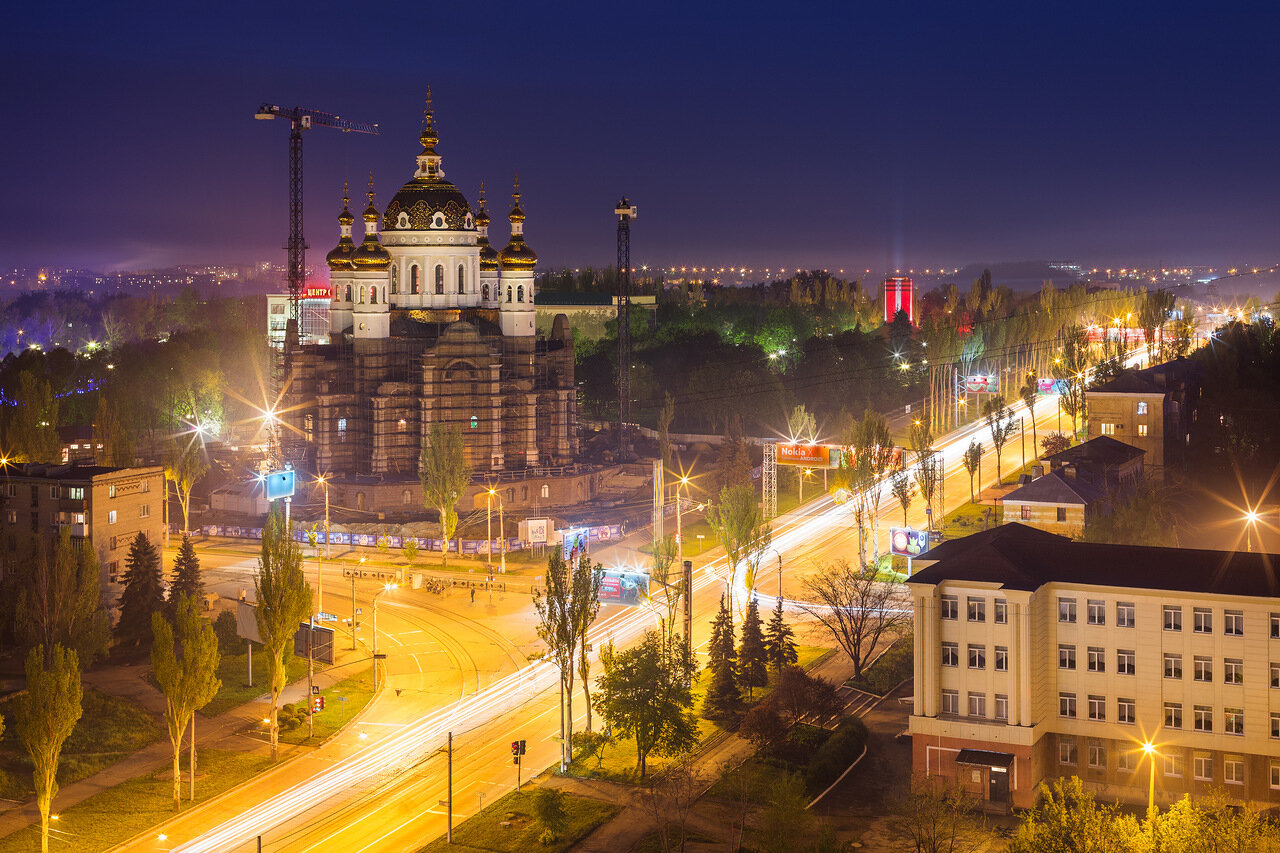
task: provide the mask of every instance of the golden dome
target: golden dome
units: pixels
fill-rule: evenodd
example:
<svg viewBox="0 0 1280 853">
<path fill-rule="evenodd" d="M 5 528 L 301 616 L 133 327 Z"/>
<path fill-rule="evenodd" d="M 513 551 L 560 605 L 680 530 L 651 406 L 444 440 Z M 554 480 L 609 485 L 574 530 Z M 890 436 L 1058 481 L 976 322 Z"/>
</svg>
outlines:
<svg viewBox="0 0 1280 853">
<path fill-rule="evenodd" d="M 389 268 L 391 261 L 391 256 L 381 244 L 376 234 L 369 234 L 359 247 L 355 248 L 350 262 L 358 269 L 369 269 L 376 270 Z"/>
<path fill-rule="evenodd" d="M 497 256 L 502 270 L 531 270 L 536 266 L 538 258 L 534 250 L 525 243 L 522 237 L 514 235 L 511 240 Z"/>
<path fill-rule="evenodd" d="M 353 268 L 352 261 L 357 248 L 349 235 L 343 235 L 337 246 L 326 255 L 326 262 L 331 270 L 337 271 L 344 270 L 349 270 Z"/>
<path fill-rule="evenodd" d="M 477 240 L 480 250 L 479 254 L 481 270 L 495 270 L 499 269 L 499 253 L 492 247 L 487 237 L 482 237 Z"/>
</svg>

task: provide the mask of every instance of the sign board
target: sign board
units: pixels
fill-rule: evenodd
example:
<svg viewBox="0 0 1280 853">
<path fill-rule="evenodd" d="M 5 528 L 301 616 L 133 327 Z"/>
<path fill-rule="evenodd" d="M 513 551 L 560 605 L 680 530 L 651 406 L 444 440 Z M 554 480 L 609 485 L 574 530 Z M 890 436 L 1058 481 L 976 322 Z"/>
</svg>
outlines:
<svg viewBox="0 0 1280 853">
<path fill-rule="evenodd" d="M 777 447 L 777 464 L 810 467 L 830 467 L 831 447 L 821 444 L 801 444 L 779 443 Z"/>
<path fill-rule="evenodd" d="M 522 540 L 532 545 L 544 545 L 548 543 L 551 531 L 550 520 L 546 518 L 524 519 L 519 524 L 519 535 Z"/>
<path fill-rule="evenodd" d="M 335 614 L 327 612 L 316 613 L 315 620 L 319 622 L 336 621 L 338 617 Z"/>
<path fill-rule="evenodd" d="M 290 469 L 272 472 L 264 476 L 264 491 L 268 501 L 276 500 L 282 498 L 291 498 L 295 491 L 295 472 Z"/>
<path fill-rule="evenodd" d="M 562 540 L 563 558 L 571 564 L 588 553 L 588 545 L 591 537 L 587 528 L 571 528 L 562 532 Z"/>
<path fill-rule="evenodd" d="M 994 374 L 985 375 L 981 374 L 978 374 L 965 377 L 964 381 L 965 391 L 968 393 L 999 393 L 1000 389 L 999 384 L 999 377 Z"/>
<path fill-rule="evenodd" d="M 911 528 L 892 527 L 890 531 L 890 548 L 891 554 L 911 558 L 919 558 L 929 547 L 928 531 L 918 531 Z"/>
<path fill-rule="evenodd" d="M 329 300 L 333 296 L 330 288 L 326 286 L 316 286 L 312 285 L 305 288 L 302 295 L 303 299 L 318 299 Z"/>
<path fill-rule="evenodd" d="M 310 629 L 312 639 L 312 657 L 315 661 L 329 664 L 333 664 L 333 645 L 334 629 L 320 626 L 311 627 L 304 621 L 300 626 L 294 637 L 294 655 L 306 659 L 308 655 L 307 635 Z"/>
<path fill-rule="evenodd" d="M 384 569 L 357 567 L 344 567 L 342 573 L 344 578 L 350 578 L 388 582 L 398 581 L 398 572 L 393 569 Z"/>
<path fill-rule="evenodd" d="M 598 600 L 605 604 L 619 604 L 627 606 L 637 606 L 649 601 L 649 576 L 644 572 L 621 569 L 608 569 L 601 572 L 601 580 Z"/>
<path fill-rule="evenodd" d="M 237 633 L 241 638 L 261 644 L 261 639 L 256 619 L 256 605 L 243 601 L 238 602 L 236 615 L 237 619 Z"/>
</svg>

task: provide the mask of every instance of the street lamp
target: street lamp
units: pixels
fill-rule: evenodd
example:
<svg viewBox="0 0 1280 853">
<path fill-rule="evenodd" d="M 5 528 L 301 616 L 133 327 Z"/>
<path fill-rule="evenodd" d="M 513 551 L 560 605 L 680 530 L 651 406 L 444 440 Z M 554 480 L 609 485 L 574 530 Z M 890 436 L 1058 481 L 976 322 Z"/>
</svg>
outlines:
<svg viewBox="0 0 1280 853">
<path fill-rule="evenodd" d="M 1247 551 L 1252 553 L 1253 549 L 1252 535 L 1260 515 L 1253 509 L 1249 509 L 1244 513 L 1243 520 L 1246 524 Z"/>
<path fill-rule="evenodd" d="M 489 537 L 486 548 L 488 563 L 488 574 L 492 576 L 491 551 L 492 539 L 491 518 L 492 500 L 498 496 L 500 521 L 500 573 L 505 573 L 505 546 L 506 542 L 505 533 L 504 504 L 494 488 L 490 486 L 487 490 L 487 530 Z"/>
<path fill-rule="evenodd" d="M 1155 768 L 1155 760 L 1158 754 L 1153 743 L 1149 741 L 1142 743 L 1142 749 L 1148 758 L 1150 765 L 1149 799 L 1148 810 L 1149 817 L 1155 811 L 1154 798 L 1156 773 Z"/>
<path fill-rule="evenodd" d="M 677 521 L 677 563 L 683 567 L 683 548 L 682 525 L 682 506 L 680 492 L 681 487 L 685 488 L 687 494 L 687 489 L 689 482 L 689 475 L 682 475 L 677 482 L 676 491 Z"/>
<path fill-rule="evenodd" d="M 331 559 L 330 527 L 329 522 L 329 479 L 324 475 L 317 475 L 315 482 L 324 488 L 325 506 L 325 559 Z"/>
<path fill-rule="evenodd" d="M 373 638 L 372 649 L 376 661 L 377 651 L 377 610 L 378 598 L 383 594 L 397 588 L 396 583 L 386 583 L 382 589 L 375 593 L 373 600 Z"/>
</svg>

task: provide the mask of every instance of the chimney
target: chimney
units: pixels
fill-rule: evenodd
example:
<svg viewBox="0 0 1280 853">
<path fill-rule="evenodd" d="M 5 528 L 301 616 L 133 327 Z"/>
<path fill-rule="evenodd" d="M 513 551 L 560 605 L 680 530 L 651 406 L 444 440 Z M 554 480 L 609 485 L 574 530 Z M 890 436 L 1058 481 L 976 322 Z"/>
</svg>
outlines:
<svg viewBox="0 0 1280 853">
<path fill-rule="evenodd" d="M 1076 467 L 1073 463 L 1063 464 L 1061 469 L 1064 477 L 1068 480 L 1073 481 L 1077 479 L 1077 471 Z"/>
</svg>

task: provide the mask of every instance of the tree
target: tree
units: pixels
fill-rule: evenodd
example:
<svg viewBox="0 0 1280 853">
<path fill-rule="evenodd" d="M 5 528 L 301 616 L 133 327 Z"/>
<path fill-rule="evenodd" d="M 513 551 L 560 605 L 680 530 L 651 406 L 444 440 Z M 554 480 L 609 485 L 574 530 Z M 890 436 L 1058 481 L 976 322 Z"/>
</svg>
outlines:
<svg viewBox="0 0 1280 853">
<path fill-rule="evenodd" d="M 39 540 L 33 572 L 18 578 L 16 619 L 22 641 L 28 648 L 38 646 L 49 648 L 59 645 L 74 651 L 79 662 L 86 667 L 106 652 L 110 634 L 102 601 L 98 560 L 87 543 L 72 543 L 69 528 L 64 528 L 56 541 Z"/>
<path fill-rule="evenodd" d="M 1178 532 L 1182 525 L 1175 497 L 1184 486 L 1169 484 L 1153 479 L 1147 479 L 1140 483 L 1127 499 L 1116 504 L 1111 513 L 1098 515 L 1088 519 L 1081 540 L 1088 542 L 1115 544 L 1177 547 L 1179 543 Z"/>
<path fill-rule="evenodd" d="M 936 778 L 916 778 L 909 790 L 897 798 L 896 822 L 899 834 L 908 842 L 908 849 L 916 853 L 977 853 L 986 847 L 988 836 L 984 821 L 974 812 L 971 797 L 959 785 L 945 786 Z"/>
<path fill-rule="evenodd" d="M 857 423 L 855 428 L 853 449 L 858 458 L 863 460 L 869 487 L 861 490 L 854 498 L 865 502 L 865 511 L 870 520 L 873 556 L 875 562 L 879 561 L 879 540 L 878 535 L 880 507 L 883 492 L 881 485 L 884 479 L 894 466 L 895 451 L 885 416 L 869 408 L 864 413 L 862 421 Z"/>
<path fill-rule="evenodd" d="M 786 737 L 788 726 L 777 710 L 774 703 L 767 700 L 754 706 L 747 711 L 739 725 L 738 734 L 748 740 L 759 750 L 766 750 Z"/>
<path fill-rule="evenodd" d="M 1027 409 L 1033 430 L 1033 441 L 1032 445 L 1033 451 L 1038 444 L 1037 428 L 1035 414 L 1035 407 L 1039 397 L 1039 381 L 1036 371 L 1033 369 L 1028 371 L 1025 382 L 1019 389 L 1019 396 Z"/>
<path fill-rule="evenodd" d="M 892 492 L 899 502 L 903 512 L 903 527 L 908 525 L 908 510 L 915 496 L 915 484 L 906 472 L 902 470 L 898 470 L 891 475 L 890 486 Z"/>
<path fill-rule="evenodd" d="M 737 655 L 739 686 L 747 688 L 749 700 L 755 687 L 765 687 L 768 683 L 768 658 L 757 599 L 753 595 L 746 610 L 742 628 L 740 643 Z"/>
<path fill-rule="evenodd" d="M 169 446 L 164 461 L 164 472 L 166 481 L 174 483 L 183 517 L 183 532 L 190 530 L 190 502 L 192 490 L 195 484 L 209 469 L 209 464 L 204 451 L 203 443 L 193 437 L 185 439 L 181 437 L 174 439 Z"/>
<path fill-rule="evenodd" d="M 1054 432 L 1047 435 L 1040 443 L 1046 457 L 1050 457 L 1062 452 L 1070 448 L 1071 444 L 1070 440 L 1065 436 L 1058 432 Z"/>
<path fill-rule="evenodd" d="M 180 753 L 186 728 L 194 713 L 209 703 L 222 685 L 216 674 L 220 657 L 217 638 L 211 625 L 200 617 L 198 599 L 192 595 L 179 595 L 176 604 L 176 630 L 161 613 L 152 615 L 153 643 L 151 657 L 154 676 L 166 700 L 165 718 L 173 750 L 173 791 L 175 812 L 181 809 Z M 192 772 L 194 800 L 194 766 Z"/>
<path fill-rule="evenodd" d="M 687 644 L 681 640 L 665 643 L 657 632 L 648 631 L 639 645 L 612 655 L 597 683 L 598 703 L 601 712 L 615 734 L 636 739 L 638 776 L 645 778 L 648 755 L 666 756 L 676 755 L 689 749 L 697 742 L 698 726 L 691 709 L 693 701 L 691 686 L 696 669 L 696 662 Z"/>
<path fill-rule="evenodd" d="M 585 724 L 588 731 L 592 730 L 592 705 L 589 681 L 590 669 L 588 634 L 590 627 L 598 615 L 601 604 L 599 597 L 602 575 L 602 567 L 598 565 L 593 566 L 584 553 L 575 568 L 573 580 L 575 588 L 575 613 L 577 621 L 578 674 L 581 680 L 586 714 Z"/>
<path fill-rule="evenodd" d="M 983 415 L 991 436 L 997 470 L 997 486 L 1002 482 L 1001 452 L 1004 446 L 1017 430 L 1017 425 L 1003 395 L 996 395 L 983 404 Z"/>
<path fill-rule="evenodd" d="M 739 486 L 750 489 L 752 465 L 751 455 L 742 432 L 741 420 L 736 414 L 728 418 L 728 426 L 716 458 L 716 483 L 722 490 Z"/>
<path fill-rule="evenodd" d="M 713 623 L 712 634 L 708 648 L 708 669 L 711 679 L 703 704 L 703 716 L 709 719 L 722 720 L 732 715 L 739 707 L 741 699 L 737 676 L 737 664 L 732 610 L 727 606 L 726 597 L 722 594 L 719 611 Z"/>
<path fill-rule="evenodd" d="M 974 476 L 980 469 L 981 459 L 983 452 L 982 444 L 973 438 L 964 452 L 961 460 L 968 475 L 971 494 L 971 504 L 976 500 L 974 489 Z"/>
<path fill-rule="evenodd" d="M 41 818 L 41 853 L 48 853 L 50 807 L 58 789 L 56 777 L 63 745 L 74 729 L 82 714 L 82 689 L 78 657 L 74 651 L 55 644 L 49 648 L 38 646 L 29 651 L 25 664 L 27 691 L 22 701 L 18 732 L 32 760 L 37 803 Z"/>
<path fill-rule="evenodd" d="M 1232 803 L 1218 790 L 1193 800 L 1185 795 L 1165 811 L 1147 815 L 1143 828 L 1146 844 L 1145 853 L 1217 853 L 1222 850 L 1238 853 L 1259 853 L 1276 850 L 1280 842 L 1280 828 L 1265 818 L 1250 804 L 1239 806 Z"/>
<path fill-rule="evenodd" d="M 60 406 L 49 381 L 30 370 L 22 370 L 18 377 L 18 392 L 4 436 L 10 462 L 55 462 L 59 457 L 60 442 L 57 433 Z"/>
<path fill-rule="evenodd" d="M 557 841 L 569 825 L 569 818 L 566 806 L 567 795 L 563 790 L 549 787 L 539 787 L 534 796 L 533 810 L 535 818 L 543 829 L 542 838 L 544 843 Z"/>
<path fill-rule="evenodd" d="M 95 454 L 96 461 L 101 465 L 117 467 L 128 467 L 133 465 L 133 446 L 129 435 L 124 428 L 119 416 L 119 411 L 114 402 L 109 402 L 106 394 L 100 391 L 93 427 L 93 440 L 95 447 L 101 447 Z"/>
<path fill-rule="evenodd" d="M 683 593 L 683 570 L 680 566 L 677 573 L 672 571 L 678 552 L 678 547 L 674 536 L 669 534 L 659 539 L 655 539 L 652 544 L 652 551 L 650 581 L 651 585 L 663 589 L 663 608 L 665 612 L 662 622 L 663 637 L 669 639 L 675 632 L 677 613 Z"/>
<path fill-rule="evenodd" d="M 456 506 L 470 481 L 472 470 L 467 458 L 462 432 L 458 425 L 433 422 L 423 443 L 419 474 L 425 505 L 438 511 L 442 542 L 442 565 L 446 566 L 449 545 L 457 526 Z"/>
<path fill-rule="evenodd" d="M 671 450 L 670 435 L 670 429 L 675 413 L 675 401 L 669 392 L 664 392 L 663 404 L 658 416 L 657 429 L 659 451 L 664 471 L 670 469 Z"/>
<path fill-rule="evenodd" d="M 843 709 L 843 704 L 836 687 L 832 682 L 819 676 L 812 676 L 799 666 L 789 665 L 780 672 L 775 689 L 768 698 L 768 702 L 785 714 L 794 722 L 808 715 L 820 720 L 825 720 L 840 713 Z"/>
<path fill-rule="evenodd" d="M 853 567 L 846 559 L 823 566 L 803 583 L 815 603 L 801 606 L 828 630 L 853 663 L 855 678 L 861 675 L 864 667 L 883 638 L 894 636 L 911 624 L 910 606 L 900 600 L 894 585 L 876 580 L 876 571 Z"/>
<path fill-rule="evenodd" d="M 755 574 L 765 550 L 771 544 L 771 528 L 764 516 L 752 486 L 745 484 L 721 489 L 718 502 L 708 508 L 706 519 L 725 551 L 729 575 L 727 582 L 730 608 L 733 604 L 733 596 L 739 567 L 745 567 L 743 582 L 749 594 L 754 590 Z"/>
<path fill-rule="evenodd" d="M 419 548 L 416 537 L 404 537 L 401 553 L 407 564 L 412 565 L 418 553 Z"/>
<path fill-rule="evenodd" d="M 1161 330 L 1175 306 L 1176 298 L 1172 292 L 1161 289 L 1154 291 L 1144 291 L 1138 306 L 1137 321 L 1144 334 L 1144 342 L 1147 347 L 1148 364 L 1154 362 L 1157 355 L 1156 343 L 1155 339 L 1157 330 Z M 1160 352 L 1164 350 L 1164 341 L 1161 339 Z"/>
<path fill-rule="evenodd" d="M 798 774 L 786 773 L 771 788 L 772 794 L 767 805 L 759 815 L 759 840 L 758 849 L 766 853 L 792 853 L 806 848 L 810 842 L 815 823 L 815 817 L 808 809 L 809 797 L 802 777 Z"/>
<path fill-rule="evenodd" d="M 1100 806 L 1092 794 L 1084 790 L 1079 777 L 1056 778 L 1051 785 L 1041 784 L 1038 804 L 1024 814 L 1013 839 L 1007 848 L 1007 853 L 1137 853 L 1141 849 L 1138 823 L 1133 817 L 1122 814 L 1118 805 Z"/>
<path fill-rule="evenodd" d="M 552 549 L 542 591 L 535 594 L 534 605 L 539 617 L 538 636 L 548 645 L 548 656 L 559 670 L 564 702 L 561 708 L 562 748 L 562 772 L 566 770 L 571 759 L 573 689 L 581 658 L 579 643 L 585 643 L 587 628 L 598 612 L 600 576 L 599 566 L 594 567 L 584 558 L 572 567 L 566 563 L 559 549 Z"/>
<path fill-rule="evenodd" d="M 653 822 L 660 850 L 664 853 L 685 850 L 688 820 L 693 806 L 704 790 L 705 780 L 689 762 L 683 762 L 669 767 L 649 785 L 641 789 L 640 796 L 641 804 Z"/>
<path fill-rule="evenodd" d="M 125 563 L 126 569 L 122 579 L 123 588 L 119 601 L 120 612 L 115 631 L 116 640 L 124 645 L 136 646 L 144 643 L 149 639 L 152 614 L 162 610 L 165 602 L 161 574 L 161 559 L 156 547 L 143 532 L 139 532 L 132 541 Z"/>
<path fill-rule="evenodd" d="M 767 658 L 770 668 L 779 673 L 784 667 L 797 662 L 798 656 L 792 630 L 783 618 L 783 600 L 778 598 L 766 632 L 765 642 Z"/>
<path fill-rule="evenodd" d="M 255 615 L 267 662 L 271 699 L 270 724 L 272 759 L 278 759 L 279 718 L 278 714 L 279 698 L 286 682 L 286 655 L 292 654 L 292 643 L 300 625 L 310 615 L 312 594 L 303 572 L 301 546 L 288 535 L 283 516 L 276 504 L 272 504 L 263 533 L 258 572 L 255 578 L 256 606 Z"/>
<path fill-rule="evenodd" d="M 176 613 L 178 603 L 185 595 L 201 600 L 204 595 L 204 586 L 199 563 L 189 536 L 184 532 L 179 552 L 174 561 L 174 575 L 168 593 L 168 610 L 171 615 Z"/>
<path fill-rule="evenodd" d="M 910 432 L 910 441 L 916 457 L 915 479 L 920 495 L 926 504 L 931 528 L 933 524 L 933 502 L 938 492 L 943 473 L 943 467 L 939 452 L 932 447 L 934 438 L 929 422 L 929 413 L 922 413 L 921 417 L 913 423 Z"/>
<path fill-rule="evenodd" d="M 815 415 L 807 410 L 805 404 L 797 404 L 787 416 L 788 428 L 788 440 L 793 443 L 808 443 L 817 441 L 817 427 Z M 802 497 L 804 469 L 797 467 L 794 469 L 798 487 L 798 497 Z"/>
<path fill-rule="evenodd" d="M 1082 326 L 1072 325 L 1065 328 L 1060 339 L 1060 355 L 1053 360 L 1053 374 L 1058 383 L 1062 408 L 1072 419 L 1073 435 L 1079 435 L 1086 408 L 1086 378 L 1091 362 L 1087 332 Z"/>
</svg>

